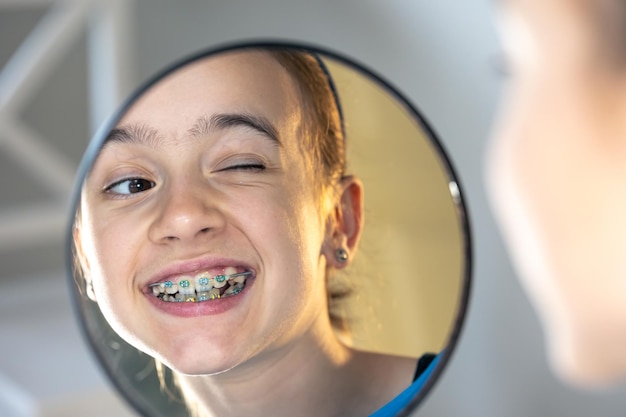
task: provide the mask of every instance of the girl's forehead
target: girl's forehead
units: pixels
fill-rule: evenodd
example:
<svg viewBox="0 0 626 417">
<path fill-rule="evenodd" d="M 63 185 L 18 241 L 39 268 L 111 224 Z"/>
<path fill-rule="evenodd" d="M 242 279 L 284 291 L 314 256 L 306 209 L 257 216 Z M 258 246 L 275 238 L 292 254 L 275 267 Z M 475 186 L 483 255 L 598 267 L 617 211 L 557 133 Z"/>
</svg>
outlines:
<svg viewBox="0 0 626 417">
<path fill-rule="evenodd" d="M 130 108 L 117 125 L 145 125 L 167 134 L 180 135 L 191 129 L 202 119 L 209 119 L 217 114 L 252 114 L 271 121 L 277 126 L 301 118 L 302 109 L 299 90 L 293 77 L 270 54 L 257 51 L 246 51 L 221 54 L 202 59 L 187 65 L 175 71 L 158 82 L 146 91 Z"/>
</svg>

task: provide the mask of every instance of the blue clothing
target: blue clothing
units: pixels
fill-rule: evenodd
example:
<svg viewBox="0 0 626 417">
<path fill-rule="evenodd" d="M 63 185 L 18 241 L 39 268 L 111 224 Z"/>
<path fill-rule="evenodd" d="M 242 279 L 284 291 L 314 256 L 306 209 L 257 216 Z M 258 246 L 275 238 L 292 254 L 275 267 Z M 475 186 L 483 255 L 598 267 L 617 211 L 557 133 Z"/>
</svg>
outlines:
<svg viewBox="0 0 626 417">
<path fill-rule="evenodd" d="M 422 388 L 432 373 L 438 362 L 441 354 L 438 354 L 424 371 L 414 382 L 391 401 L 377 411 L 370 415 L 370 417 L 387 417 L 396 416 L 399 411 L 406 407 L 409 402 L 413 399 Z"/>
</svg>

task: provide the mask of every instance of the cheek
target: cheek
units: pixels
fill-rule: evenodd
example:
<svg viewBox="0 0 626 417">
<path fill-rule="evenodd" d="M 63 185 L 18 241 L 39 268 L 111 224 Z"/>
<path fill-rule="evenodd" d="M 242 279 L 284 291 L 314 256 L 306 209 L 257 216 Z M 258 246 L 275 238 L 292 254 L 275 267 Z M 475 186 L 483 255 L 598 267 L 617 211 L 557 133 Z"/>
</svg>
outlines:
<svg viewBox="0 0 626 417">
<path fill-rule="evenodd" d="M 606 122 L 597 118 L 596 99 L 583 84 L 572 83 L 565 89 L 556 84 L 543 89 L 527 84 L 509 99 L 499 125 L 490 161 L 491 169 L 487 175 L 494 207 L 517 271 L 544 319 L 544 324 L 555 333 L 574 328 L 583 333 L 594 327 L 585 325 L 609 310 L 622 310 L 620 296 L 626 285 L 626 259 L 621 254 L 626 248 L 626 220 L 622 214 L 626 208 L 626 193 L 619 192 L 623 187 L 622 178 L 626 178 L 623 161 L 616 160 L 615 153 L 604 146 L 611 134 Z"/>
<path fill-rule="evenodd" d="M 531 81 L 527 80 L 516 80 L 505 101 L 494 134 L 487 175 L 490 195 L 498 222 L 516 270 L 533 302 L 548 322 L 561 321 L 566 308 L 563 291 L 564 285 L 564 272 L 560 259 L 565 255 L 563 241 L 568 239 L 568 233 L 575 230 L 578 225 L 576 210 L 580 196 L 576 189 L 577 163 L 573 154 L 568 151 L 569 142 L 573 140 L 572 133 L 580 131 L 580 127 L 576 127 L 577 119 L 568 114 L 567 106 L 561 105 L 555 91 L 546 90 L 538 80 Z"/>
<path fill-rule="evenodd" d="M 137 220 L 129 216 L 113 220 L 102 221 L 104 217 L 94 216 L 96 220 L 88 223 L 85 231 L 89 233 L 89 260 L 91 268 L 90 277 L 92 281 L 97 304 L 109 324 L 125 341 L 145 351 L 145 345 L 140 340 L 139 334 L 151 334 L 147 330 L 143 332 L 137 329 L 147 329 L 151 327 L 151 321 L 144 318 L 140 306 L 142 293 L 138 292 L 136 282 L 134 278 L 137 272 L 138 259 L 143 256 L 141 250 L 147 240 L 145 230 Z"/>
<path fill-rule="evenodd" d="M 133 268 L 136 264 L 140 249 L 147 242 L 147 235 L 143 224 L 130 216 L 121 216 L 103 222 L 104 216 L 100 216 L 88 226 L 90 243 L 89 254 L 89 260 L 93 274 L 92 278 L 96 295 L 100 294 L 100 298 L 114 296 L 127 288 L 132 289 L 133 282 Z"/>
<path fill-rule="evenodd" d="M 594 144 L 599 140 L 593 117 L 594 111 L 589 104 L 593 101 L 585 82 L 579 78 L 554 77 L 547 75 L 543 77 L 522 76 L 515 80 L 502 107 L 503 111 L 495 134 L 496 140 L 494 163 L 498 168 L 494 175 L 502 173 L 509 183 L 505 185 L 514 190 L 538 219 L 543 218 L 541 228 L 550 228 L 556 223 L 572 223 L 568 216 L 579 216 L 575 208 L 588 204 L 588 198 L 580 190 L 589 184 L 589 170 L 594 170 L 599 161 L 594 159 Z"/>
<path fill-rule="evenodd" d="M 262 310 L 261 315 L 267 323 L 292 323 L 283 328 L 299 329 L 292 322 L 304 319 L 308 321 L 325 311 L 325 264 L 319 260 L 323 238 L 323 229 L 318 206 L 310 187 L 304 187 L 302 183 L 291 178 L 281 187 L 260 193 L 256 199 L 248 205 L 236 216 L 238 220 L 247 222 L 241 228 L 259 255 L 263 266 L 263 274 L 262 285 L 267 297 L 273 301 Z"/>
<path fill-rule="evenodd" d="M 242 226 L 245 234 L 250 234 L 249 238 L 254 240 L 253 244 L 261 253 L 264 262 L 269 262 L 272 267 L 274 263 L 280 264 L 282 269 L 289 265 L 302 270 L 307 268 L 309 274 L 313 265 L 317 265 L 323 236 L 319 212 L 313 198 L 305 193 L 295 190 L 283 190 L 278 192 L 266 193 L 242 207 L 237 216 L 241 221 L 245 221 L 246 226 Z"/>
</svg>

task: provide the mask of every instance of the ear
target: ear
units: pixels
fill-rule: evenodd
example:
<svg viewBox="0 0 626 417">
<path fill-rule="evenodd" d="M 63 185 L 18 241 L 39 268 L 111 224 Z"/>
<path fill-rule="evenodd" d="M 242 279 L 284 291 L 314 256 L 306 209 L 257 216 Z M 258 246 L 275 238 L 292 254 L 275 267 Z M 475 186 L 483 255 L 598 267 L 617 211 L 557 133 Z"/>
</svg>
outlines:
<svg viewBox="0 0 626 417">
<path fill-rule="evenodd" d="M 325 240 L 322 250 L 323 255 L 326 257 L 328 265 L 339 269 L 348 265 L 356 252 L 361 235 L 363 226 L 363 201 L 363 184 L 356 176 L 344 176 L 340 183 L 339 197 L 329 217 Z M 342 262 L 336 252 L 340 249 L 344 249 L 347 253 L 347 259 Z"/>
<path fill-rule="evenodd" d="M 75 249 L 75 254 L 76 258 L 74 264 L 74 268 L 80 268 L 81 271 L 80 278 L 84 279 L 85 283 L 86 294 L 92 301 L 96 302 L 96 298 L 92 283 L 91 276 L 90 266 L 87 257 L 86 257 L 83 249 L 81 236 L 78 227 L 74 227 L 73 232 L 73 237 Z"/>
</svg>

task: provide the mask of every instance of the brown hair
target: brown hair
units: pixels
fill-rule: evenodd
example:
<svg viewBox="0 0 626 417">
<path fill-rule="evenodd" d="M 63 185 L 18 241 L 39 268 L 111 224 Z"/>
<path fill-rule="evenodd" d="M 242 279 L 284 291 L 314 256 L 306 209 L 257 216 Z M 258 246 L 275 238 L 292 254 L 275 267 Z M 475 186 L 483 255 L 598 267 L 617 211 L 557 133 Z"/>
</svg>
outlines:
<svg viewBox="0 0 626 417">
<path fill-rule="evenodd" d="M 311 135 L 305 138 L 306 144 L 311 149 L 314 160 L 322 171 L 325 185 L 332 185 L 337 183 L 345 173 L 346 164 L 345 153 L 345 141 L 339 105 L 330 76 L 321 60 L 310 52 L 305 50 L 282 48 L 270 48 L 268 52 L 292 75 L 297 82 L 304 100 L 304 106 L 311 116 L 308 121 Z"/>
</svg>

